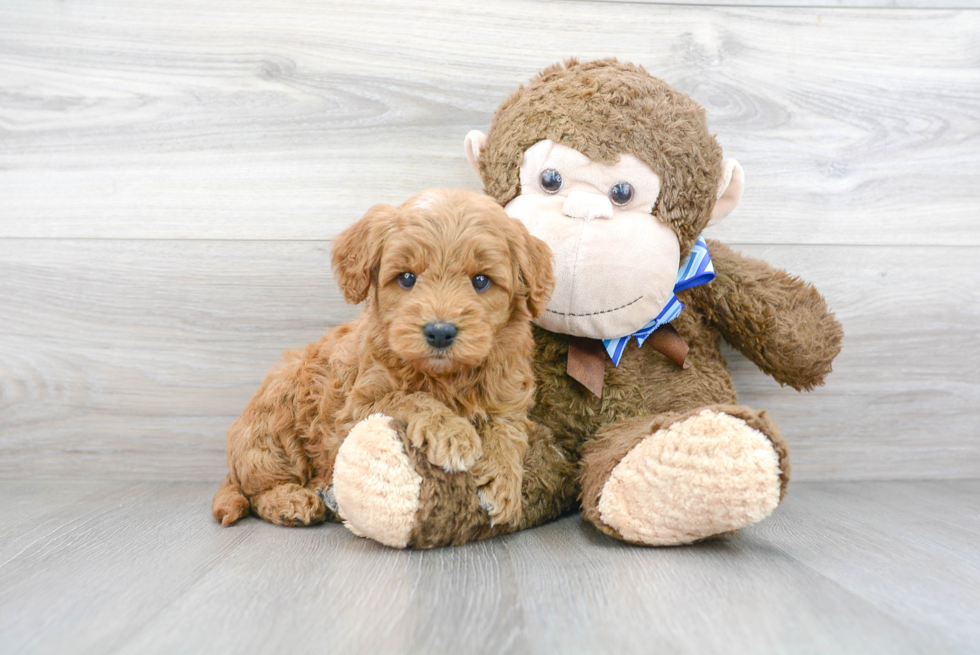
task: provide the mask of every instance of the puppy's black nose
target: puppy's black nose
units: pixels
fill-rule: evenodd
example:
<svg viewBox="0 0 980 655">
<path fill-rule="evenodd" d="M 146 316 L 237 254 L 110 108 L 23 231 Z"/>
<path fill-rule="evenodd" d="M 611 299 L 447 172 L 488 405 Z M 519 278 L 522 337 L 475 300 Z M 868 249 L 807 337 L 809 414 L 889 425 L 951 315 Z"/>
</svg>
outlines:
<svg viewBox="0 0 980 655">
<path fill-rule="evenodd" d="M 423 329 L 423 333 L 428 343 L 435 348 L 444 348 L 450 346 L 458 332 L 456 326 L 448 323 L 434 322 L 426 325 Z"/>
</svg>

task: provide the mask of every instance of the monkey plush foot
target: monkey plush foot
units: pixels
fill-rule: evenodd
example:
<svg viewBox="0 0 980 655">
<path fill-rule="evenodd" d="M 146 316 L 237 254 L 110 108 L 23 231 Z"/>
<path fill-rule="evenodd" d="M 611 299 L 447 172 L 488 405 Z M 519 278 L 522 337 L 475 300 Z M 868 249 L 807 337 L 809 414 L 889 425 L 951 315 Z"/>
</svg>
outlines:
<svg viewBox="0 0 980 655">
<path fill-rule="evenodd" d="M 335 463 L 332 489 L 338 513 L 348 529 L 358 535 L 370 538 L 394 548 L 429 548 L 462 543 L 487 537 L 497 532 L 512 531 L 517 526 L 492 526 L 489 514 L 481 507 L 475 479 L 468 473 L 450 473 L 430 462 L 424 449 L 412 446 L 402 423 L 377 413 L 355 425 L 340 448 Z"/>
<path fill-rule="evenodd" d="M 763 412 L 758 414 L 749 408 L 718 406 L 697 411 L 685 416 L 667 415 L 627 426 L 598 437 L 598 444 L 583 462 L 583 503 L 586 517 L 606 533 L 629 542 L 648 545 L 680 545 L 747 527 L 769 516 L 780 502 L 788 472 L 783 443 L 775 426 Z M 646 427 L 646 436 L 637 430 Z"/>
<path fill-rule="evenodd" d="M 351 531 L 392 547 L 424 549 L 462 544 L 524 529 L 553 519 L 574 507 L 578 491 L 575 475 L 576 467 L 552 437 L 551 431 L 538 425 L 530 432 L 521 500 L 521 521 L 496 524 L 481 502 L 477 481 L 470 472 L 450 473 L 429 461 L 424 449 L 412 447 L 402 423 L 376 414 L 357 424 L 340 447 L 335 463 L 332 490 L 337 512 Z"/>
<path fill-rule="evenodd" d="M 333 492 L 339 514 L 348 528 L 357 535 L 368 537 L 391 547 L 404 548 L 408 546 L 420 502 L 421 477 L 406 452 L 401 435 L 395 427 L 392 419 L 379 413 L 356 424 L 340 448 L 334 465 Z"/>
</svg>

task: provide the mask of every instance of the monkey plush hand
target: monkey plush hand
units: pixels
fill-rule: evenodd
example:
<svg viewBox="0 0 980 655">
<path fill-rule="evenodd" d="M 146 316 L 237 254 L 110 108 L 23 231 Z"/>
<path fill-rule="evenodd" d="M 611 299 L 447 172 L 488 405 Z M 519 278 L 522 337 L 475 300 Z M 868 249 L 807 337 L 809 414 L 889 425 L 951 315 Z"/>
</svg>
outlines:
<svg viewBox="0 0 980 655">
<path fill-rule="evenodd" d="M 495 527 L 481 508 L 472 479 L 435 470 L 407 444 L 396 444 L 404 471 L 385 471 L 392 476 L 411 475 L 418 483 L 418 498 L 413 495 L 409 546 L 425 547 L 464 542 L 539 524 L 573 508 L 579 496 L 584 517 L 607 535 L 637 544 L 670 545 L 689 543 L 751 525 L 770 515 L 784 497 L 789 477 L 788 450 L 778 428 L 766 412 L 737 404 L 735 389 L 719 348 L 721 337 L 779 382 L 804 391 L 822 384 L 839 349 L 843 331 L 814 287 L 765 263 L 742 256 L 721 243 L 701 238 L 702 230 L 731 213 L 741 196 L 744 173 L 736 161 L 724 159 L 699 104 L 639 67 L 610 60 L 581 63 L 571 60 L 545 70 L 501 104 L 486 136 L 475 131 L 466 136 L 465 149 L 487 192 L 554 251 L 556 289 L 535 330 L 536 403 L 531 415 L 538 424 L 525 458 L 522 523 Z M 361 491 L 361 480 L 334 480 Z M 344 448 L 362 448 L 350 438 Z"/>
</svg>

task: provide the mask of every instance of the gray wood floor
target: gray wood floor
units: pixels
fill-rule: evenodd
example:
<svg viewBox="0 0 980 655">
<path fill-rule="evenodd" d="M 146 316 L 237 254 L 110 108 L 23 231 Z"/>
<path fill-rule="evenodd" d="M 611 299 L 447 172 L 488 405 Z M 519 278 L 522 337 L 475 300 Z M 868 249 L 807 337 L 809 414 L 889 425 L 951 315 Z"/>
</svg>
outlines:
<svg viewBox="0 0 980 655">
<path fill-rule="evenodd" d="M 980 651 L 980 481 L 800 483 L 771 521 L 732 537 L 684 548 L 646 549 L 617 543 L 594 531 L 576 515 L 540 528 L 490 542 L 428 552 L 399 552 L 353 536 L 337 524 L 305 529 L 279 528 L 252 518 L 232 528 L 220 529 L 207 512 L 213 485 L 201 483 L 5 481 L 0 490 L 0 653 L 17 653 L 618 653 L 974 653 Z"/>
</svg>

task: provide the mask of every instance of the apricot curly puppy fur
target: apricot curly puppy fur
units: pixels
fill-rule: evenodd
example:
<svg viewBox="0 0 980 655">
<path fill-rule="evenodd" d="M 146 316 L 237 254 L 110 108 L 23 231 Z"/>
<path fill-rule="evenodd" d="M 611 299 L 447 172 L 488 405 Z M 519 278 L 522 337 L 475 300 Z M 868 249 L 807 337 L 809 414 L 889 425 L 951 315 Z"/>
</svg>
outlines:
<svg viewBox="0 0 980 655">
<path fill-rule="evenodd" d="M 362 317 L 329 331 L 320 341 L 287 353 L 284 362 L 270 372 L 253 399 L 227 432 L 229 474 L 213 500 L 213 515 L 226 526 L 253 512 L 270 522 L 289 526 L 308 525 L 336 518 L 326 505 L 337 451 L 352 427 L 373 414 L 385 414 L 432 463 L 450 472 L 469 471 L 479 487 L 480 498 L 496 524 L 519 521 L 524 456 L 530 424 L 527 414 L 534 396 L 531 319 L 545 309 L 553 284 L 550 249 L 490 198 L 470 192 L 433 189 L 414 196 L 398 208 L 379 204 L 337 238 L 331 255 L 335 276 L 349 303 L 367 302 Z"/>
</svg>

